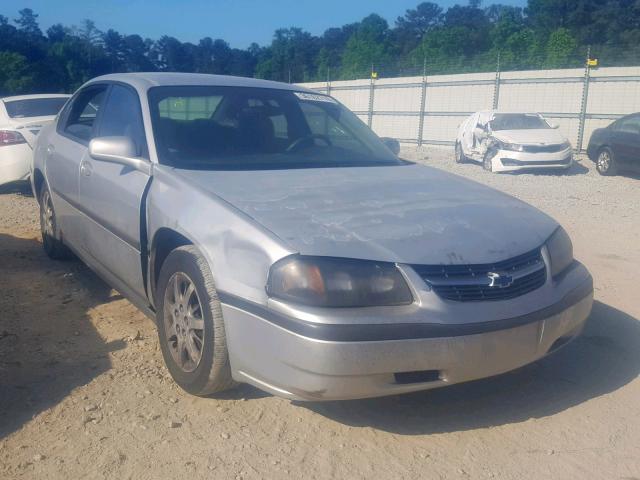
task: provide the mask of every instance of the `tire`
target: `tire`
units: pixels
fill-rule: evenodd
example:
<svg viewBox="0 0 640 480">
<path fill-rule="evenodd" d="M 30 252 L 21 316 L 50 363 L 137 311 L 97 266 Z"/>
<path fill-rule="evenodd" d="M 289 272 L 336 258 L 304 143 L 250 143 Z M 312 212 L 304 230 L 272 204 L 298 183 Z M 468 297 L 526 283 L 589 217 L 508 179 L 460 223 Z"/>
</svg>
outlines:
<svg viewBox="0 0 640 480">
<path fill-rule="evenodd" d="M 455 162 L 459 164 L 462 164 L 467 162 L 467 158 L 464 154 L 464 152 L 460 143 L 456 141 L 455 148 Z"/>
<path fill-rule="evenodd" d="M 162 265 L 156 290 L 157 324 L 160 344 L 165 363 L 172 377 L 181 388 L 194 395 L 203 396 L 229 389 L 237 385 L 232 379 L 221 306 L 213 277 L 207 262 L 197 248 L 191 245 L 178 248 L 171 252 Z"/>
<path fill-rule="evenodd" d="M 484 157 L 483 160 L 483 169 L 489 172 L 493 172 L 493 168 L 492 161 L 493 156 L 490 154 L 493 152 L 487 152 Z"/>
<path fill-rule="evenodd" d="M 41 191 L 39 200 L 40 210 L 40 224 L 43 247 L 46 254 L 52 259 L 59 260 L 72 258 L 70 250 L 65 246 L 59 234 L 55 212 L 52 201 L 50 192 L 45 185 Z"/>
<path fill-rule="evenodd" d="M 616 175 L 617 171 L 617 166 L 613 152 L 610 148 L 604 147 L 599 151 L 595 161 L 597 170 L 601 175 L 606 176 L 611 176 Z"/>
</svg>

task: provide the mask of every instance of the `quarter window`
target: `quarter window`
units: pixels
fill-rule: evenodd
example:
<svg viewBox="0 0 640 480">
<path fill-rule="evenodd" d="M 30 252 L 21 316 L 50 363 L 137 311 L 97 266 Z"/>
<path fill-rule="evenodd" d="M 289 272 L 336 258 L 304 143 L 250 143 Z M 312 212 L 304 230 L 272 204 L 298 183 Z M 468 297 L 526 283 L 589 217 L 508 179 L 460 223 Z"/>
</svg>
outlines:
<svg viewBox="0 0 640 480">
<path fill-rule="evenodd" d="M 94 131 L 95 122 L 103 102 L 107 86 L 97 86 L 95 87 L 90 87 L 79 93 L 71 106 L 64 129 L 65 133 L 82 141 L 87 142 L 95 136 Z"/>
</svg>

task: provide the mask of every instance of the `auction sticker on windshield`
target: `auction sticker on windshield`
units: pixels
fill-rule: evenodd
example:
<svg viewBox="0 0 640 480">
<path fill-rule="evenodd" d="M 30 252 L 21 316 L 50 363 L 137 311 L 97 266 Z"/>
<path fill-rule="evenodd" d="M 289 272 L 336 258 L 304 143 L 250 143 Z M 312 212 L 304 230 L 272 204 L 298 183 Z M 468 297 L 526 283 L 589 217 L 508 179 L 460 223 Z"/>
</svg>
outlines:
<svg viewBox="0 0 640 480">
<path fill-rule="evenodd" d="M 326 102 L 335 104 L 338 102 L 331 97 L 324 95 L 310 93 L 304 92 L 292 92 L 301 100 L 313 101 Z"/>
</svg>

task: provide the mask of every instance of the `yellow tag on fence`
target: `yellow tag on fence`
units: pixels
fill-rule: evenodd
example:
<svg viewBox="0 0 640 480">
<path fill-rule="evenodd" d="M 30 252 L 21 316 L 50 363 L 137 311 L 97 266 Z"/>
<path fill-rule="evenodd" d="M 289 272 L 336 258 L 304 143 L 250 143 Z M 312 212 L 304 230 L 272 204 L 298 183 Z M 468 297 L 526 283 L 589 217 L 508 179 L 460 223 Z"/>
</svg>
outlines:
<svg viewBox="0 0 640 480">
<path fill-rule="evenodd" d="M 588 59 L 587 61 L 587 65 L 591 67 L 597 67 L 598 65 L 598 59 Z"/>
<path fill-rule="evenodd" d="M 377 79 L 378 77 L 378 73 L 376 72 L 371 72 L 371 78 L 373 79 Z"/>
</svg>

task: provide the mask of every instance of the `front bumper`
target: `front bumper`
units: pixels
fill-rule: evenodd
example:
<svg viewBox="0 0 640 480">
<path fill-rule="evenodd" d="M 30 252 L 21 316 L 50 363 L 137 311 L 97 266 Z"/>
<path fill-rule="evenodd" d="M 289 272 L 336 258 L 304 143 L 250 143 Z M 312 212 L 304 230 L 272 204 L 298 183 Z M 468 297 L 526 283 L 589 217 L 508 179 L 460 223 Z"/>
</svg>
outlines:
<svg viewBox="0 0 640 480">
<path fill-rule="evenodd" d="M 492 160 L 493 172 L 504 172 L 524 170 L 547 169 L 566 169 L 570 168 L 573 162 L 573 152 L 570 147 L 560 152 L 548 153 L 538 153 L 518 152 L 506 150 L 498 150 Z"/>
<path fill-rule="evenodd" d="M 428 389 L 491 376 L 506 372 L 536 361 L 566 343 L 580 333 L 591 309 L 593 298 L 592 279 L 588 277 L 558 303 L 526 316 L 475 325 L 477 333 L 470 333 L 469 324 L 464 324 L 458 335 L 449 328 L 443 336 L 436 331 L 413 329 L 416 339 L 390 333 L 387 340 L 365 341 L 332 341 L 320 331 L 312 339 L 313 329 L 307 336 L 254 311 L 221 294 L 233 378 L 238 381 L 248 383 L 279 396 L 300 400 L 341 400 L 390 395 Z"/>
</svg>

